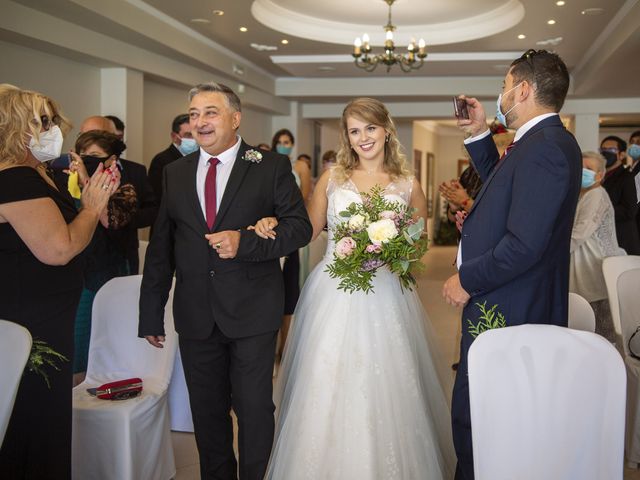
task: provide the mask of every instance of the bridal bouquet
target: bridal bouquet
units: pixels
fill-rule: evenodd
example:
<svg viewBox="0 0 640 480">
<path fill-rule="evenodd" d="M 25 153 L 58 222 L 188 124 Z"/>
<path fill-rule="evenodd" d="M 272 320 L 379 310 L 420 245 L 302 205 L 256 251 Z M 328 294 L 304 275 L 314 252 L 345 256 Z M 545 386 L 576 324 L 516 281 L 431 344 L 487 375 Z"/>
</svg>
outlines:
<svg viewBox="0 0 640 480">
<path fill-rule="evenodd" d="M 335 242 L 334 261 L 328 265 L 326 270 L 332 278 L 340 278 L 339 289 L 352 293 L 358 289 L 366 293 L 373 291 L 372 280 L 378 268 L 385 267 L 397 275 L 402 286 L 411 289 L 416 282 L 414 274 L 424 268 L 420 260 L 427 250 L 428 239 L 424 231 L 424 219 L 413 220 L 412 214 L 416 211 L 401 203 L 389 201 L 383 195 L 383 189 L 375 186 L 370 192 L 362 194 L 362 203 L 351 203 L 347 209 L 339 214 L 345 220 L 339 223 L 332 231 Z"/>
</svg>

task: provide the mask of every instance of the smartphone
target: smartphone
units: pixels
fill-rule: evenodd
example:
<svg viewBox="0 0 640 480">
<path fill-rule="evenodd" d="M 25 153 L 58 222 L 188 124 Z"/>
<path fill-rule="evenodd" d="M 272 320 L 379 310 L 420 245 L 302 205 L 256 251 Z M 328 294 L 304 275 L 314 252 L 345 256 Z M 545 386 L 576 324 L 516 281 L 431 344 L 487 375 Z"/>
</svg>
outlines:
<svg viewBox="0 0 640 480">
<path fill-rule="evenodd" d="M 70 160 L 70 156 L 67 152 L 67 154 L 63 154 L 59 157 L 51 161 L 50 166 L 52 169 L 59 170 L 64 170 L 69 168 Z"/>
<path fill-rule="evenodd" d="M 453 98 L 454 114 L 456 118 L 461 119 L 469 119 L 469 115 L 466 100 L 455 96 Z"/>
</svg>

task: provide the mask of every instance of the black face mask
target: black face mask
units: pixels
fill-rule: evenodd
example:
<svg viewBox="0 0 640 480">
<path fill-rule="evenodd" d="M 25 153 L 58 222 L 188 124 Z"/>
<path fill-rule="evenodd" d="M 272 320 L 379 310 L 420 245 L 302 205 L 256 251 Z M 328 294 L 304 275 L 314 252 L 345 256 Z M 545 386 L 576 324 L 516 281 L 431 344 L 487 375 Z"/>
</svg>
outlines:
<svg viewBox="0 0 640 480">
<path fill-rule="evenodd" d="M 600 149 L 600 153 L 602 154 L 606 161 L 606 166 L 607 168 L 613 165 L 618 159 L 618 155 L 617 150 L 613 149 Z"/>
<path fill-rule="evenodd" d="M 103 163 L 110 157 L 100 157 L 89 155 L 81 155 L 86 169 L 89 176 L 93 175 L 97 169 L 99 164 Z"/>
</svg>

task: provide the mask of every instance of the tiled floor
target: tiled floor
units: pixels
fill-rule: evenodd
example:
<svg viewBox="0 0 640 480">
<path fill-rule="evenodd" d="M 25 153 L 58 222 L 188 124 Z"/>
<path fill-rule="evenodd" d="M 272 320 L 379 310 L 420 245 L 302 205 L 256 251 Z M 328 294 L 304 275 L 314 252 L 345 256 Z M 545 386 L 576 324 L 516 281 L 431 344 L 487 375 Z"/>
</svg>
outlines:
<svg viewBox="0 0 640 480">
<path fill-rule="evenodd" d="M 455 270 L 453 264 L 455 260 L 456 252 L 455 247 L 433 247 L 424 258 L 427 268 L 426 272 L 419 282 L 418 290 L 434 330 L 440 348 L 439 357 L 435 360 L 438 364 L 440 377 L 446 392 L 450 395 L 452 389 L 454 374 L 450 367 L 452 363 L 456 361 L 459 349 L 459 317 L 460 311 L 448 305 L 442 300 L 441 293 L 442 284 Z M 200 478 L 199 474 L 198 457 L 193 434 L 172 432 L 177 471 L 176 480 L 196 480 Z M 624 480 L 640 480 L 640 470 L 625 468 Z"/>
</svg>

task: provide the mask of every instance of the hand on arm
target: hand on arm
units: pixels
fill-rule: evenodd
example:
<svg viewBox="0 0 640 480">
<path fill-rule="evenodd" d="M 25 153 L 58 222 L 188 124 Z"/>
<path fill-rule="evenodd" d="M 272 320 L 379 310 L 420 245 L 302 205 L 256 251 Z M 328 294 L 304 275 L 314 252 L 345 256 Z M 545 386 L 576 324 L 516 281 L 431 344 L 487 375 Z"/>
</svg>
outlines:
<svg viewBox="0 0 640 480">
<path fill-rule="evenodd" d="M 274 229 L 278 224 L 278 220 L 274 217 L 266 217 L 261 219 L 254 225 L 247 227 L 247 230 L 254 230 L 256 234 L 260 237 L 264 239 L 275 239 L 277 234 Z"/>
</svg>

